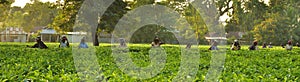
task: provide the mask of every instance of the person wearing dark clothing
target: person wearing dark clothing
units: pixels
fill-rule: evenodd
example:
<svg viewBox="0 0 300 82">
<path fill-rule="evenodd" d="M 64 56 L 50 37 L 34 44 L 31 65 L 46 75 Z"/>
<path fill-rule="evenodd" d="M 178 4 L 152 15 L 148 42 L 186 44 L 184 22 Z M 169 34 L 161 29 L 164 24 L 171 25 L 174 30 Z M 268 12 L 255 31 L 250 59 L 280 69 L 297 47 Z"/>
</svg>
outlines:
<svg viewBox="0 0 300 82">
<path fill-rule="evenodd" d="M 59 47 L 61 48 L 66 47 L 70 47 L 69 44 L 69 42 L 66 36 L 63 36 L 61 39 Z"/>
<path fill-rule="evenodd" d="M 157 36 L 151 44 L 152 47 L 161 47 L 159 46 L 165 43 L 161 42 L 159 38 Z"/>
<path fill-rule="evenodd" d="M 252 42 L 254 43 L 249 47 L 249 50 L 258 50 L 257 43 L 258 45 L 257 41 Z"/>
<path fill-rule="evenodd" d="M 262 48 L 267 48 L 267 46 L 265 42 L 264 42 L 262 46 Z"/>
<path fill-rule="evenodd" d="M 41 37 L 37 37 L 36 40 L 37 43 L 30 47 L 33 48 L 39 48 L 44 49 L 49 48 L 41 41 Z"/>
<path fill-rule="evenodd" d="M 284 44 L 281 43 L 281 47 L 284 48 L 285 48 Z"/>
<path fill-rule="evenodd" d="M 239 44 L 238 40 L 234 40 L 234 43 L 232 43 L 231 50 L 240 50 L 241 49 L 240 42 Z"/>
</svg>

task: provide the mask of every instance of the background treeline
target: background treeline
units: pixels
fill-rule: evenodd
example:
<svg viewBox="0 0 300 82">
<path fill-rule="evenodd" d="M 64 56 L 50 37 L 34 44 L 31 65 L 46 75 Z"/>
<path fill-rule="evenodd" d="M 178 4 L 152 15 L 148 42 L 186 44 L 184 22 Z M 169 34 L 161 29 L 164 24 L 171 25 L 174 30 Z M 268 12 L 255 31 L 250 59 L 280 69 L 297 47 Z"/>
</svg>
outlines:
<svg viewBox="0 0 300 82">
<path fill-rule="evenodd" d="M 260 42 L 271 42 L 278 45 L 286 42 L 291 39 L 295 42 L 300 41 L 300 30 L 299 26 L 300 18 L 300 0 L 271 0 L 267 2 L 260 0 L 198 0 L 203 1 L 202 4 L 207 5 L 208 10 L 213 4 L 218 9 L 214 9 L 219 12 L 216 20 L 221 19 L 218 17 L 226 15 L 230 18 L 223 22 L 227 33 L 232 32 L 242 32 L 246 34 L 240 39 L 246 44 L 250 44 L 252 40 L 257 40 Z M 7 27 L 22 27 L 25 31 L 30 32 L 31 29 L 38 26 L 48 26 L 49 28 L 53 28 L 57 31 L 61 32 L 72 32 L 76 28 L 82 28 L 82 27 L 74 25 L 78 12 L 84 0 L 65 0 L 62 2 L 58 1 L 55 3 L 44 3 L 38 0 L 32 0 L 33 2 L 27 4 L 24 8 L 16 7 L 10 7 L 14 0 L 0 0 L 0 29 L 3 30 Z M 129 11 L 144 5 L 151 4 L 157 4 L 166 6 L 175 10 L 181 14 L 181 17 L 185 18 L 191 26 L 194 31 L 189 33 L 195 33 L 200 44 L 207 44 L 207 40 L 205 40 L 205 35 L 208 34 L 208 27 L 215 26 L 219 28 L 223 28 L 222 26 L 210 25 L 203 21 L 209 19 L 209 16 L 203 16 L 203 14 L 209 14 L 209 12 L 199 11 L 199 12 L 191 5 L 189 0 L 165 0 L 158 2 L 155 0 L 133 0 L 129 1 L 125 0 L 116 0 L 99 19 L 97 34 L 101 32 L 110 34 L 121 17 Z M 130 41 L 136 43 L 149 43 L 157 35 L 168 43 L 176 43 L 176 39 L 173 33 L 170 33 L 177 31 L 172 29 L 167 29 L 158 25 L 148 25 L 135 32 Z M 99 43 L 97 39 L 94 39 L 94 45 L 98 45 Z M 189 37 L 183 33 L 182 36 L 189 38 L 195 38 L 193 37 Z M 226 37 L 231 39 L 238 37 Z"/>
</svg>

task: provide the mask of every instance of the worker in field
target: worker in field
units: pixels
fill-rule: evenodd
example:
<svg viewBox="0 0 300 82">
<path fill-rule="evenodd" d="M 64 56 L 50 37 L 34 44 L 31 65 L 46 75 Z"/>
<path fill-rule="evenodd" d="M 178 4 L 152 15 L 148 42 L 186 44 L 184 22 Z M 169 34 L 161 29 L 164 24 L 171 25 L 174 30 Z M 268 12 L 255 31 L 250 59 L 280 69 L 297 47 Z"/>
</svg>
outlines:
<svg viewBox="0 0 300 82">
<path fill-rule="evenodd" d="M 70 47 L 69 44 L 69 42 L 66 36 L 63 36 L 60 41 L 60 43 L 59 47 L 61 48 L 66 47 Z"/>
<path fill-rule="evenodd" d="M 272 43 L 271 41 L 268 46 L 268 48 L 273 48 Z"/>
<path fill-rule="evenodd" d="M 257 44 L 259 43 L 256 41 L 255 40 L 249 48 L 249 50 L 258 50 Z"/>
<path fill-rule="evenodd" d="M 299 47 L 300 47 L 300 45 L 297 41 L 296 46 Z"/>
<path fill-rule="evenodd" d="M 33 48 L 39 48 L 44 49 L 49 48 L 42 42 L 41 37 L 37 37 L 36 40 L 37 43 L 30 47 Z M 28 44 L 27 46 L 29 47 Z"/>
<path fill-rule="evenodd" d="M 186 45 L 186 49 L 190 49 L 192 45 L 193 44 L 189 43 Z"/>
<path fill-rule="evenodd" d="M 285 48 L 285 45 L 281 43 L 281 47 L 284 48 Z"/>
<path fill-rule="evenodd" d="M 267 48 L 267 46 L 265 42 L 264 42 L 262 46 L 262 48 Z"/>
<path fill-rule="evenodd" d="M 217 41 L 213 40 L 210 48 L 208 49 L 211 50 L 218 50 L 217 45 L 218 45 Z"/>
<path fill-rule="evenodd" d="M 240 50 L 241 48 L 240 44 L 238 40 L 234 40 L 234 42 L 232 44 L 231 48 L 229 49 L 234 50 Z"/>
<path fill-rule="evenodd" d="M 160 47 L 160 45 L 164 44 L 164 43 L 160 41 L 161 40 L 157 37 L 155 37 L 155 38 L 151 44 L 152 47 Z"/>
<path fill-rule="evenodd" d="M 88 48 L 88 46 L 85 41 L 85 37 L 84 36 L 81 40 L 80 44 L 79 44 L 78 48 Z"/>
<path fill-rule="evenodd" d="M 286 50 L 292 50 L 293 47 L 292 42 L 290 39 L 286 45 Z"/>
<path fill-rule="evenodd" d="M 126 43 L 124 38 L 121 38 L 119 39 L 120 43 L 119 47 L 127 47 Z"/>
</svg>

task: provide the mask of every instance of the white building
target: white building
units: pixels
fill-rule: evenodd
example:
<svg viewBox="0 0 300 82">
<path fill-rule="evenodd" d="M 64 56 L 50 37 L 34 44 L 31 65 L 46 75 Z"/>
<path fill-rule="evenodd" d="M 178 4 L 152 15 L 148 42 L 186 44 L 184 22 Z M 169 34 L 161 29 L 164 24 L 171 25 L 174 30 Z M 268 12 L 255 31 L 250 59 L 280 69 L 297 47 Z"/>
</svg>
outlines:
<svg viewBox="0 0 300 82">
<path fill-rule="evenodd" d="M 68 39 L 69 43 L 79 43 L 80 42 L 82 38 L 87 36 L 87 33 L 85 32 L 66 32 L 66 34 L 62 36 L 66 36 Z"/>
<path fill-rule="evenodd" d="M 49 42 L 57 42 L 59 39 L 59 34 L 53 29 L 49 28 L 45 28 L 41 30 L 43 31 L 40 32 L 40 34 L 42 41 Z"/>
<path fill-rule="evenodd" d="M 0 41 L 3 42 L 26 42 L 27 37 L 26 39 L 27 34 L 22 28 L 10 27 L 8 29 L 7 27 L 4 31 L 0 32 Z"/>
</svg>

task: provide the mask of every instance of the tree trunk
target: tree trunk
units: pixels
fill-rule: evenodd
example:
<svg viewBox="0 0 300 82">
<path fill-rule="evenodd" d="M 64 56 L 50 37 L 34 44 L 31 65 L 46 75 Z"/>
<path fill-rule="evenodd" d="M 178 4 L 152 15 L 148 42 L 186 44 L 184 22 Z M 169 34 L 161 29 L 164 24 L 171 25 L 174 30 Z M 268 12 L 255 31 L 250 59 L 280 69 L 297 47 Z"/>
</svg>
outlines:
<svg viewBox="0 0 300 82">
<path fill-rule="evenodd" d="M 97 32 L 92 32 L 92 38 L 94 47 L 95 46 L 99 46 L 99 44 Z"/>
<path fill-rule="evenodd" d="M 32 34 L 28 33 L 26 38 L 26 42 L 29 42 L 30 41 L 30 37 L 31 35 Z"/>
</svg>

